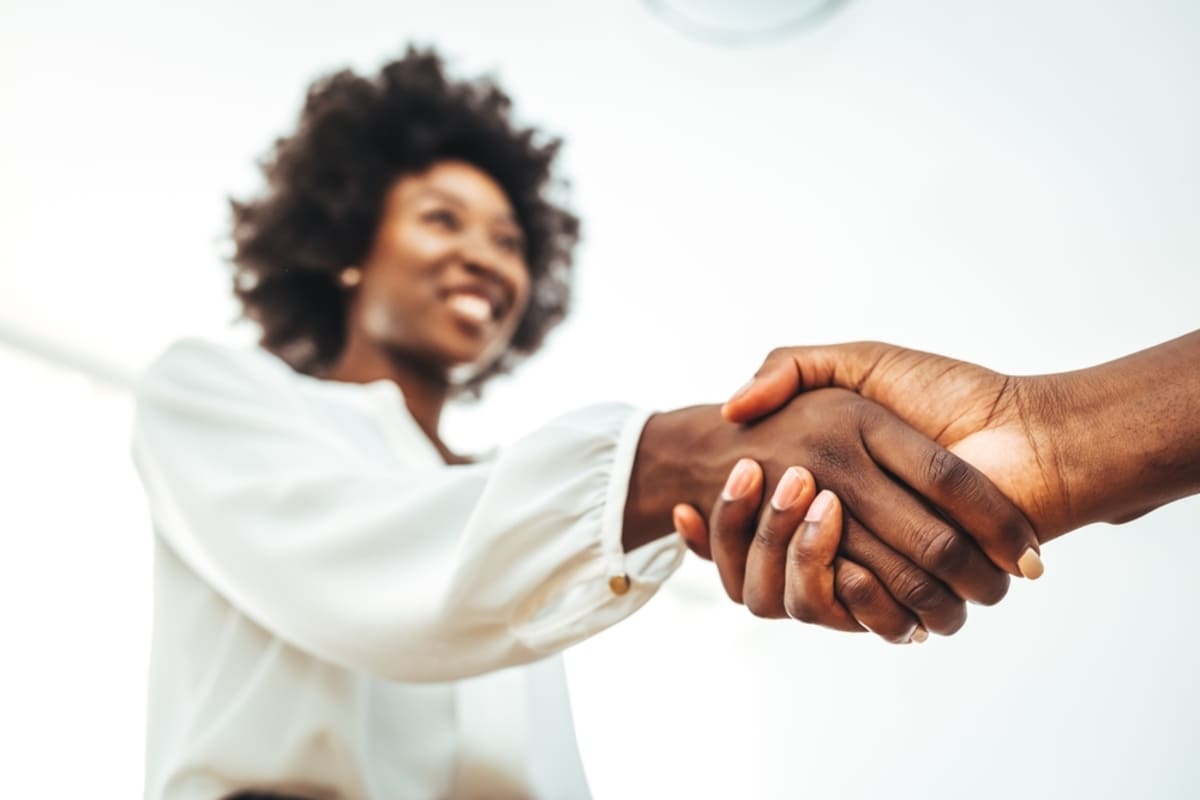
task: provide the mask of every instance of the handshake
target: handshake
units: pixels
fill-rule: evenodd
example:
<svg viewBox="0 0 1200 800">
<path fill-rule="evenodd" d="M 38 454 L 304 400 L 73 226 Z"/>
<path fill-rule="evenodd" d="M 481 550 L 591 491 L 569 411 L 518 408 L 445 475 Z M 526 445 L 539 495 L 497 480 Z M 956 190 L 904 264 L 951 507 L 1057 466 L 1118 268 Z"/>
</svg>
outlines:
<svg viewBox="0 0 1200 800">
<path fill-rule="evenodd" d="M 774 350 L 752 380 L 722 407 L 701 406 L 654 415 L 647 424 L 638 448 L 625 511 L 625 547 L 631 549 L 668 514 L 691 550 L 715 563 L 727 595 L 759 617 L 795 619 L 846 631 L 870 631 L 893 643 L 923 642 L 930 633 L 953 634 L 966 621 L 966 601 L 992 605 L 1005 597 L 1012 576 L 1036 580 L 1043 572 L 1039 546 L 1045 541 L 1096 521 L 1123 522 L 1200 489 L 1200 331 L 1120 360 L 1077 372 L 1031 377 L 1006 376 L 973 364 L 877 342 Z"/>
</svg>

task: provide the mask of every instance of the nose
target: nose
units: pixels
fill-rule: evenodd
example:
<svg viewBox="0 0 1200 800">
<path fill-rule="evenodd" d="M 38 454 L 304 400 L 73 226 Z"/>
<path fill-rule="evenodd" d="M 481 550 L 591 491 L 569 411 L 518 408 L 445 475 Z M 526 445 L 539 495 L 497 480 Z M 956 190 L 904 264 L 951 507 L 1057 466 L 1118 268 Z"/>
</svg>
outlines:
<svg viewBox="0 0 1200 800">
<path fill-rule="evenodd" d="M 501 273 L 500 261 L 497 255 L 480 234 L 466 236 L 461 248 L 462 258 L 468 270 L 475 274 L 484 273 Z"/>
<path fill-rule="evenodd" d="M 475 276 L 500 281 L 511 290 L 517 277 L 508 263 L 512 259 L 508 258 L 487 232 L 472 232 L 463 236 L 460 249 L 464 265 L 469 273 Z"/>
</svg>

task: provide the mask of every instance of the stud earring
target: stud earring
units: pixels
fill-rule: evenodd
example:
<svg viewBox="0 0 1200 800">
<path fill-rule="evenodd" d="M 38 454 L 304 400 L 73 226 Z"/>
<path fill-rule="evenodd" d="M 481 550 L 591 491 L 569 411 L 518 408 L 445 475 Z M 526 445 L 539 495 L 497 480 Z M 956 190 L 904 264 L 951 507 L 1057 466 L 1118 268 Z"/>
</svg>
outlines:
<svg viewBox="0 0 1200 800">
<path fill-rule="evenodd" d="M 349 289 L 356 287 L 361 281 L 362 277 L 362 273 L 360 269 L 356 267 L 347 267 L 340 272 L 338 276 L 338 281 L 342 288 Z"/>
</svg>

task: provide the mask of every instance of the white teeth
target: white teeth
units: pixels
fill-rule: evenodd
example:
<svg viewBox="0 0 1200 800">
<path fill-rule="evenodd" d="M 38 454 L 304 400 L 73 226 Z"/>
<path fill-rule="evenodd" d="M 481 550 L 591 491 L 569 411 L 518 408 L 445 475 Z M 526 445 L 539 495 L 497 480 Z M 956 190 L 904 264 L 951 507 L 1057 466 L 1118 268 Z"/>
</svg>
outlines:
<svg viewBox="0 0 1200 800">
<path fill-rule="evenodd" d="M 480 323 L 492 321 L 492 306 L 487 300 L 477 295 L 460 293 L 452 295 L 448 301 L 449 305 L 461 315 Z"/>
</svg>

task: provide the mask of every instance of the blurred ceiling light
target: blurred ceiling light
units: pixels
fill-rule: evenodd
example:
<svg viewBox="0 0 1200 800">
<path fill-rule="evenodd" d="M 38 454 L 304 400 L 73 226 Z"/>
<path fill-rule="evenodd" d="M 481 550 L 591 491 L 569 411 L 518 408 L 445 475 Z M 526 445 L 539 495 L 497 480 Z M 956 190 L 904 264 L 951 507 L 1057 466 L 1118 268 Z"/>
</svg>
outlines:
<svg viewBox="0 0 1200 800">
<path fill-rule="evenodd" d="M 726 45 L 748 45 L 777 40 L 796 34 L 823 21 L 844 5 L 846 0 L 643 0 L 652 12 L 671 26 L 690 37 L 711 43 Z"/>
</svg>

